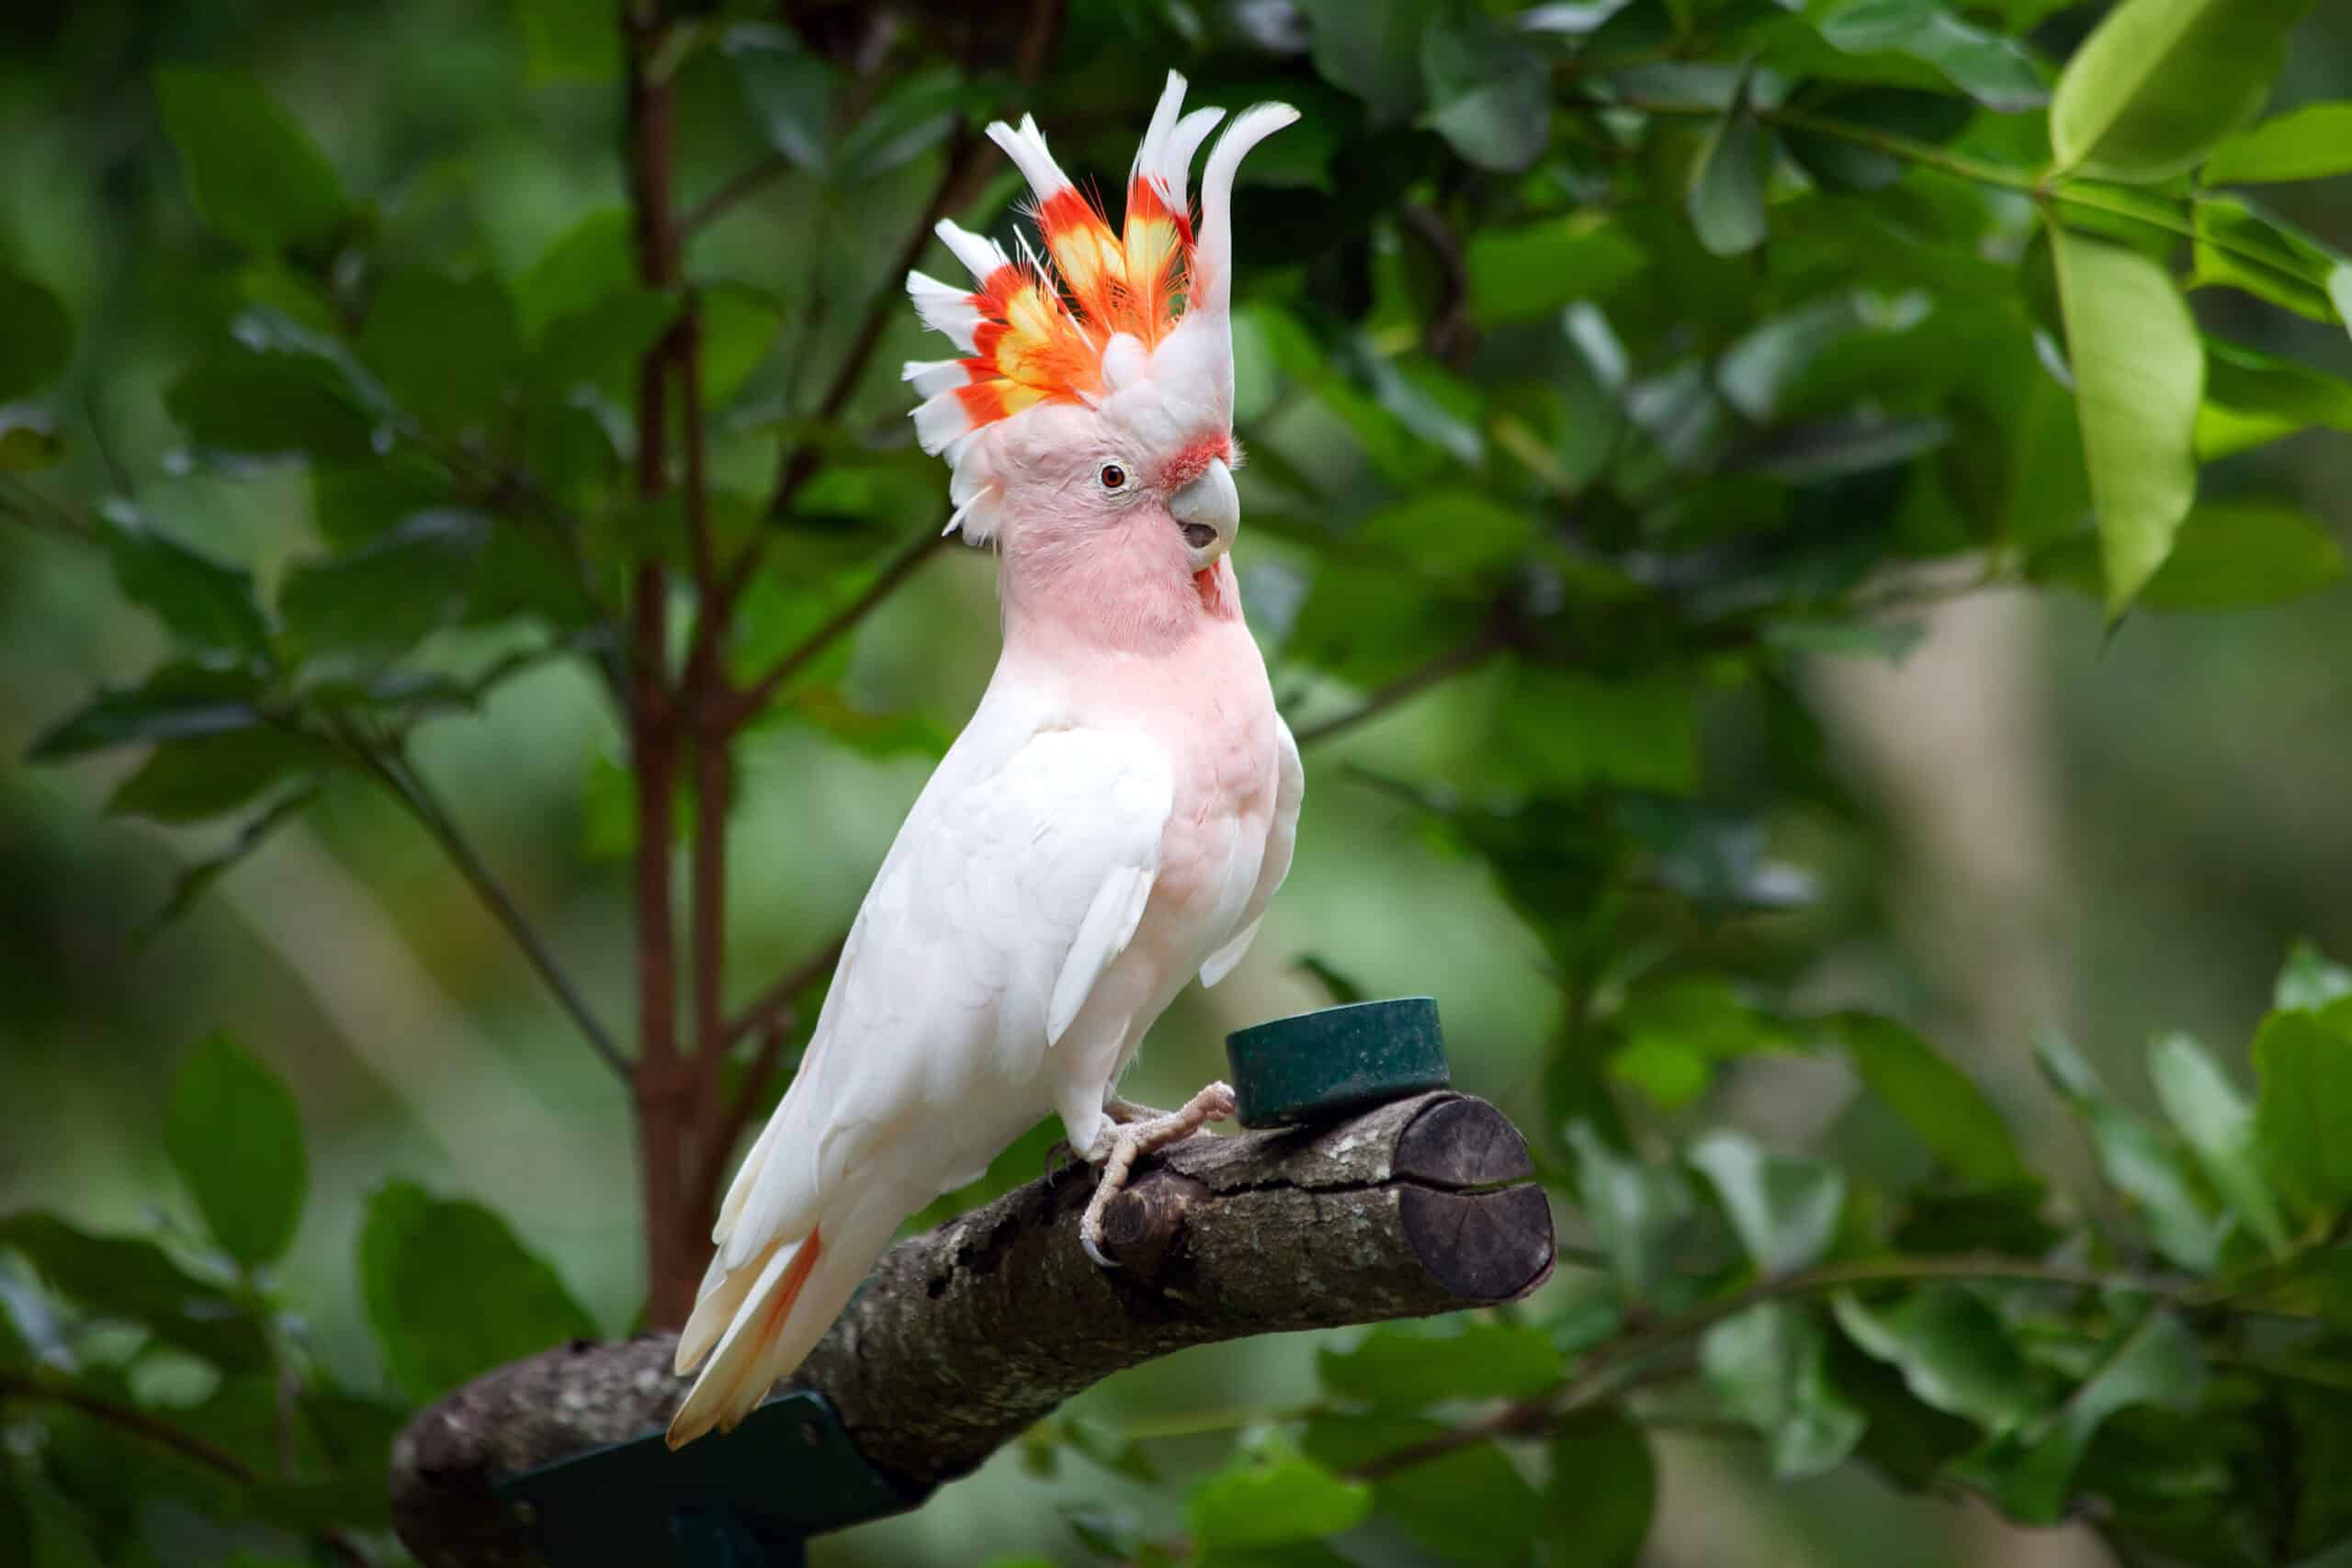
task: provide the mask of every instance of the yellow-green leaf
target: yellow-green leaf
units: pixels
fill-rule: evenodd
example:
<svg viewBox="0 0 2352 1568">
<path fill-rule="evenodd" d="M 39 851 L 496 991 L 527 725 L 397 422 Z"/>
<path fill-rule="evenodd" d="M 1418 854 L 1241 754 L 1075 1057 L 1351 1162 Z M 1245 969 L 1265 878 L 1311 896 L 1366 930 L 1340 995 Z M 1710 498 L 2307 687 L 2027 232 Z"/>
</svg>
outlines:
<svg viewBox="0 0 2352 1568">
<path fill-rule="evenodd" d="M 2352 101 L 2312 103 L 2267 120 L 2227 140 L 2213 151 L 2203 170 L 2203 179 L 2211 184 L 2283 182 L 2321 178 L 2352 172 Z"/>
<path fill-rule="evenodd" d="M 2078 417 L 2097 514 L 2110 616 L 2121 613 L 2163 564 L 2195 499 L 2197 474 L 2192 445 L 2205 375 L 2201 344 L 2186 304 L 2162 265 L 2123 246 L 2053 228 L 2052 247 L 2075 381 Z"/>
<path fill-rule="evenodd" d="M 2066 65 L 2052 99 L 2050 115 L 2052 148 L 2062 171 L 2080 167 L 2119 178 L 2152 181 L 2191 167 L 2212 145 L 2250 120 L 2261 107 L 2281 66 L 2288 30 L 2308 7 L 2310 0 L 2126 0 L 2114 7 Z"/>
</svg>

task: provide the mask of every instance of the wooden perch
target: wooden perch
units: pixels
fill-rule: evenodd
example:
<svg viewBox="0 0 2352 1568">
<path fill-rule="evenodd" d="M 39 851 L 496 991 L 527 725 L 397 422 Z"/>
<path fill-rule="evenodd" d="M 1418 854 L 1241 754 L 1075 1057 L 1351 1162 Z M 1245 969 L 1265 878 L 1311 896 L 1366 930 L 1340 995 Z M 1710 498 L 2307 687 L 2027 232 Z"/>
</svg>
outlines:
<svg viewBox="0 0 2352 1568">
<path fill-rule="evenodd" d="M 894 1247 L 788 1384 L 822 1393 L 867 1461 L 912 1498 L 971 1471 L 1069 1396 L 1116 1371 L 1191 1346 L 1257 1335 L 1422 1315 L 1515 1299 L 1547 1279 L 1555 1255 L 1550 1210 L 1520 1134 L 1488 1103 L 1446 1092 L 1393 1101 L 1331 1126 L 1191 1140 L 1149 1161 L 1107 1213 L 1108 1248 L 1123 1267 L 1107 1272 L 1088 1261 L 1076 1237 L 1092 1172 L 1069 1167 Z M 427 1568 L 527 1562 L 528 1543 L 491 1492 L 501 1478 L 664 1427 L 688 1384 L 669 1371 L 675 1336 L 662 1332 L 608 1346 L 582 1341 L 487 1373 L 420 1414 L 395 1445 L 389 1484 L 399 1535 Z"/>
</svg>

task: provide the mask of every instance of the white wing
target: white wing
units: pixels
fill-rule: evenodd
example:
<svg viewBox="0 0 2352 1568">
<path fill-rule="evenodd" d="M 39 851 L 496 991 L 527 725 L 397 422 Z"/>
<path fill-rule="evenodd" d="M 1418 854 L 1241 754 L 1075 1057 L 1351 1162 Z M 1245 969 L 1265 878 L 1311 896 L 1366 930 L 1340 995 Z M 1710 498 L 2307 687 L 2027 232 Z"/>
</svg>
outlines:
<svg viewBox="0 0 2352 1568">
<path fill-rule="evenodd" d="M 1242 916 L 1238 933 L 1206 959 L 1198 975 L 1204 987 L 1215 987 L 1237 967 L 1253 942 L 1266 908 L 1286 878 L 1294 854 L 1297 823 L 1303 801 L 1305 780 L 1303 766 L 1295 741 L 1286 723 L 1277 717 L 1279 772 L 1277 792 L 1259 875 Z"/>
<path fill-rule="evenodd" d="M 1044 1054 L 1068 1028 L 1105 969 L 1129 943 L 1151 891 L 1172 797 L 1171 772 L 1159 745 L 1142 735 L 1079 728 L 1034 732 L 994 769 L 986 767 L 989 728 L 976 718 L 969 739 L 980 767 L 952 753 L 904 826 L 854 924 L 806 1059 L 729 1191 L 715 1233 L 724 1269 L 741 1269 L 774 1242 L 803 1236 L 843 1184 L 886 1183 L 919 1193 L 915 1204 L 997 1150 L 963 1148 L 953 1134 L 982 1131 L 991 1094 L 1029 1089 Z M 892 1168 L 861 1169 L 876 1158 Z"/>
</svg>

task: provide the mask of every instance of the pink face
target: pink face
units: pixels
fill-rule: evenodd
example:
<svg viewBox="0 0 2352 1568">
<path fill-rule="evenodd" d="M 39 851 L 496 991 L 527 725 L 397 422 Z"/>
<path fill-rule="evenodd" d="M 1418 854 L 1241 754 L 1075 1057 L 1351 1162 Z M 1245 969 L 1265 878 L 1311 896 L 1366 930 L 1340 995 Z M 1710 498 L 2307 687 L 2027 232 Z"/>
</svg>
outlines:
<svg viewBox="0 0 2352 1568">
<path fill-rule="evenodd" d="M 1229 469 L 1236 451 L 1228 431 L 1206 431 L 1157 450 L 1091 410 L 1056 407 L 1024 416 L 1017 447 L 996 455 L 995 471 L 1008 475 L 996 500 L 1008 612 L 1026 619 L 1053 621 L 1091 641 L 1130 650 L 1164 641 L 1204 615 L 1222 617 L 1237 613 L 1225 556 L 1238 525 L 1238 504 Z"/>
</svg>

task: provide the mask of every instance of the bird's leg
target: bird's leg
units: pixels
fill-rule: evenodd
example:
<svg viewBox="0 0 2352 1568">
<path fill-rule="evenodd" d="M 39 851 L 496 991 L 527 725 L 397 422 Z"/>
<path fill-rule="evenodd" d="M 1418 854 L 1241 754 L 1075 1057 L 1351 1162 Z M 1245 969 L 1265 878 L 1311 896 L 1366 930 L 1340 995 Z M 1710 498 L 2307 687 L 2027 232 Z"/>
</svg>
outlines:
<svg viewBox="0 0 2352 1568">
<path fill-rule="evenodd" d="M 1209 1122 L 1230 1119 L 1236 1112 L 1236 1100 L 1231 1087 L 1220 1081 L 1208 1085 L 1175 1111 L 1161 1113 L 1115 1099 L 1105 1105 L 1109 1119 L 1088 1153 L 1089 1162 L 1102 1166 L 1097 1187 L 1081 1220 L 1080 1239 L 1087 1255 L 1100 1267 L 1114 1268 L 1117 1265 L 1101 1248 L 1103 1213 L 1112 1199 L 1124 1190 L 1136 1158 L 1193 1136 Z"/>
<path fill-rule="evenodd" d="M 1162 1120 L 1177 1114 L 1113 1096 L 1104 1102 L 1103 1111 L 1108 1122 L 1114 1127 Z M 1057 1139 L 1047 1149 L 1044 1174 L 1049 1178 L 1080 1156 L 1066 1139 Z M 1098 1136 L 1096 1147 L 1088 1156 L 1091 1163 L 1101 1164 L 1106 1157 L 1110 1145 Z"/>
</svg>

